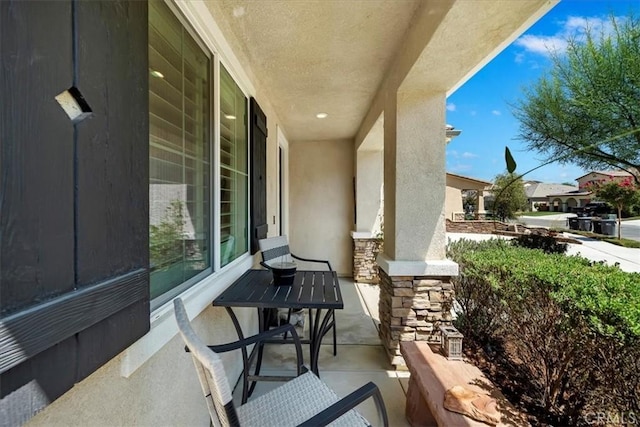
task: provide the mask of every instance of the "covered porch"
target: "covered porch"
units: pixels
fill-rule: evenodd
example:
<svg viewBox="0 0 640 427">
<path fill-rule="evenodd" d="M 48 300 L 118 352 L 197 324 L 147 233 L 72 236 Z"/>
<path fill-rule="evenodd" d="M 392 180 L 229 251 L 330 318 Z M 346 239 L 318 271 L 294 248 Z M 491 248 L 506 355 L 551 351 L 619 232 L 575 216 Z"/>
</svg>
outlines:
<svg viewBox="0 0 640 427">
<path fill-rule="evenodd" d="M 319 369 L 339 392 L 347 381 L 373 376 L 382 386 L 392 418 L 401 425 L 404 402 L 400 340 L 437 340 L 438 323 L 450 322 L 451 280 L 458 266 L 445 258 L 446 140 L 445 101 L 455 90 L 549 10 L 559 0 L 255 1 L 244 0 L 139 2 L 70 0 L 57 2 L 1 2 L 0 33 L 14 63 L 0 71 L 3 97 L 19 100 L 2 110 L 10 119 L 9 137 L 1 140 L 9 188 L 0 213 L 13 238 L 2 240 L 2 319 L 14 355 L 3 359 L 0 413 L 12 413 L 8 424 L 61 425 L 207 425 L 206 409 L 176 328 L 171 299 L 182 297 L 190 319 L 211 344 L 234 341 L 234 330 L 224 310 L 210 303 L 249 268 L 256 267 L 261 257 L 254 246 L 258 238 L 288 235 L 292 250 L 313 259 L 330 259 L 351 299 L 336 316 L 341 345 L 335 358 L 323 353 Z M 379 288 L 352 284 L 354 239 L 384 238 L 384 246 L 377 259 Z M 83 94 L 92 109 L 92 120 L 70 121 L 53 99 L 71 90 Z M 55 319 L 45 334 L 20 326 L 33 317 Z M 257 331 L 257 313 L 247 308 L 238 317 L 247 334 Z M 236 357 L 223 359 L 229 376 L 237 378 L 243 366 Z M 57 144 L 43 144 L 43 135 L 49 135 Z M 104 292 L 118 302 L 94 297 Z M 154 256 L 168 260 L 165 266 L 154 262 Z"/>
</svg>

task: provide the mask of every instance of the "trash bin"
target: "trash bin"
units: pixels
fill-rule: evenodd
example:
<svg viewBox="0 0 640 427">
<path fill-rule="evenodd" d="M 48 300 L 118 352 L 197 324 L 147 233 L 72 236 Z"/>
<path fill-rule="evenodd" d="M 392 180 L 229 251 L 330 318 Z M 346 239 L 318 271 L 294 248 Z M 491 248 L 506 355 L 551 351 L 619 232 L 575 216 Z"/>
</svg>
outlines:
<svg viewBox="0 0 640 427">
<path fill-rule="evenodd" d="M 590 217 L 579 217 L 578 220 L 578 229 L 582 231 L 591 231 L 592 225 L 592 218 Z"/>
<path fill-rule="evenodd" d="M 571 230 L 578 230 L 579 228 L 578 222 L 578 218 L 577 216 L 575 217 L 568 217 L 568 222 L 570 231 Z"/>
<path fill-rule="evenodd" d="M 603 234 L 602 231 L 602 222 L 604 222 L 600 219 L 592 219 L 592 228 L 593 232 L 599 234 Z"/>
<path fill-rule="evenodd" d="M 603 219 L 601 228 L 602 228 L 602 234 L 609 236 L 615 236 L 616 234 L 616 220 L 614 219 Z"/>
</svg>

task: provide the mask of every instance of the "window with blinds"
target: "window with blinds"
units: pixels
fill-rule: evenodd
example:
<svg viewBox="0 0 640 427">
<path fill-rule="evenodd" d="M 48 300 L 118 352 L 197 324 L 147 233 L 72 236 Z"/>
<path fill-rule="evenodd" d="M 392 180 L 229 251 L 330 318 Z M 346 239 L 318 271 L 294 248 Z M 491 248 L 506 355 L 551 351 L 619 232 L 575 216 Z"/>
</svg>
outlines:
<svg viewBox="0 0 640 427">
<path fill-rule="evenodd" d="M 221 267 L 248 251 L 248 133 L 248 104 L 247 99 L 226 69 L 221 64 L 220 69 L 220 218 L 220 247 Z"/>
<path fill-rule="evenodd" d="M 211 61 L 206 51 L 164 2 L 149 2 L 149 88 L 150 136 L 149 140 L 150 170 L 150 249 L 151 299 L 161 296 L 163 301 L 168 300 L 181 291 L 181 286 L 211 267 L 211 187 L 211 155 L 210 150 L 211 118 Z"/>
</svg>

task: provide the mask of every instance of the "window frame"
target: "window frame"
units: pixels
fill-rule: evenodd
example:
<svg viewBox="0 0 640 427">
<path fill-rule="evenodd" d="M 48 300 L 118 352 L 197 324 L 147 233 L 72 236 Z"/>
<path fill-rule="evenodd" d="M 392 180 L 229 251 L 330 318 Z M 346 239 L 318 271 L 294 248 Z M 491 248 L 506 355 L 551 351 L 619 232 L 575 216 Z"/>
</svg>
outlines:
<svg viewBox="0 0 640 427">
<path fill-rule="evenodd" d="M 208 121 L 209 129 L 209 135 L 206 142 L 209 146 L 209 188 L 212 189 L 215 183 L 212 174 L 218 159 L 213 151 L 213 138 L 216 132 L 216 122 L 214 119 L 214 98 L 216 94 L 216 85 L 214 69 L 216 61 L 216 55 L 204 43 L 183 14 L 172 1 L 165 0 L 163 2 L 176 19 L 182 26 L 182 30 L 187 32 L 209 60 L 209 68 L 208 72 L 209 86 L 208 94 L 209 102 L 209 117 Z M 209 240 L 209 266 L 198 273 L 167 291 L 150 300 L 150 312 L 152 313 L 157 309 L 170 302 L 176 297 L 210 275 L 218 269 L 214 263 L 214 258 L 212 252 L 216 251 L 213 239 L 214 238 L 213 229 L 214 223 L 213 218 L 216 213 L 215 209 L 214 192 L 210 190 L 208 230 Z"/>
<path fill-rule="evenodd" d="M 231 264 L 237 259 L 250 252 L 251 211 L 250 203 L 251 187 L 251 175 L 250 171 L 251 157 L 251 138 L 250 97 L 237 81 L 237 79 L 223 62 L 218 62 L 218 78 L 217 80 L 219 89 L 217 95 L 217 104 L 218 108 L 217 117 L 217 122 L 219 126 L 216 133 L 217 141 L 216 153 L 218 157 L 215 165 L 218 173 L 216 189 L 219 193 L 216 201 L 218 210 L 216 214 L 217 223 L 216 227 L 218 235 L 216 243 L 217 247 L 216 270 L 220 270 Z M 221 141 L 221 117 L 222 111 L 220 107 L 220 101 L 222 94 L 220 86 L 220 70 L 223 66 L 244 97 L 245 145 L 246 150 L 245 167 L 246 190 L 245 199 L 245 213 L 246 223 L 245 234 L 246 250 L 236 258 L 223 266 L 221 258 L 222 253 L 221 246 L 221 187 L 221 171 L 222 165 L 220 157 Z M 229 168 L 227 169 L 235 173 L 240 173 L 236 171 Z"/>
<path fill-rule="evenodd" d="M 213 56 L 214 81 L 213 86 L 214 92 L 219 78 L 219 64 L 223 63 L 247 98 L 254 96 L 256 90 L 245 69 L 204 2 L 188 2 L 164 0 L 169 6 L 180 12 L 195 33 Z M 120 359 L 120 376 L 127 378 L 152 357 L 166 344 L 174 338 L 177 332 L 171 300 L 152 309 L 150 315 L 151 330 L 122 353 Z M 253 266 L 253 258 L 248 251 L 220 270 L 219 251 L 214 249 L 213 272 L 183 291 L 180 296 L 185 304 L 190 319 L 194 318 L 211 305 L 211 301 L 224 291 L 232 282 Z M 219 134 L 213 131 L 214 145 L 212 153 L 212 180 L 219 182 L 218 154 L 219 146 Z M 219 218 L 216 204 L 219 199 L 219 189 L 217 185 L 213 187 L 212 204 L 214 204 L 211 217 L 214 221 L 213 231 L 219 230 Z M 214 96 L 212 120 L 216 123 L 219 119 L 219 97 Z M 211 242 L 219 241 L 219 235 L 214 237 L 218 239 Z M 249 128 L 249 139 L 251 134 Z"/>
<path fill-rule="evenodd" d="M 249 104 L 253 88 L 245 72 L 238 72 L 242 67 L 216 25 L 203 24 L 202 11 L 196 11 L 200 6 L 171 0 L 163 0 L 187 32 L 210 60 L 209 74 L 210 80 L 209 94 L 210 98 L 209 136 L 210 152 L 210 169 L 209 173 L 211 190 L 209 231 L 210 247 L 210 266 L 197 274 L 168 291 L 151 300 L 150 307 L 152 322 L 175 297 L 180 296 L 207 278 L 216 277 L 218 272 L 224 271 L 242 263 L 242 258 L 251 257 L 249 245 L 241 255 L 223 267 L 221 265 L 220 203 L 221 199 L 220 182 L 221 176 L 220 165 L 220 129 L 221 117 L 220 98 L 221 94 L 220 85 L 220 67 L 223 66 L 236 84 L 245 98 L 245 108 L 247 113 L 245 117 L 247 158 L 245 167 L 249 176 L 251 152 L 250 147 L 251 130 L 250 125 Z M 246 215 L 247 219 L 245 237 L 249 242 L 251 226 L 250 209 L 251 181 L 247 175 L 247 184 L 245 197 Z M 226 55 L 220 51 L 229 51 Z"/>
</svg>

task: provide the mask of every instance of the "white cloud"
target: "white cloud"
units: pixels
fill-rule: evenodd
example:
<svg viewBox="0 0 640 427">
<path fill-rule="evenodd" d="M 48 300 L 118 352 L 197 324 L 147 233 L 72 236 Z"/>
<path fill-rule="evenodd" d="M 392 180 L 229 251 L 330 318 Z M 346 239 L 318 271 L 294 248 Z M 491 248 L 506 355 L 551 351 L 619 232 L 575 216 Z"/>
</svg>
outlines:
<svg viewBox="0 0 640 427">
<path fill-rule="evenodd" d="M 456 111 L 456 105 L 453 103 L 447 103 L 446 108 L 449 111 Z"/>
<path fill-rule="evenodd" d="M 525 58 L 525 54 L 521 52 L 516 54 L 514 59 L 515 63 L 519 63 L 517 64 L 523 63 Z"/>
<path fill-rule="evenodd" d="M 585 34 L 587 29 L 591 30 L 593 35 L 597 35 L 602 34 L 607 35 L 611 35 L 613 31 L 613 27 L 610 20 L 611 19 L 598 17 L 583 17 L 569 16 L 564 24 L 564 29 L 568 34 L 579 35 Z M 620 22 L 626 18 L 623 17 L 616 17 L 616 21 Z"/>
<path fill-rule="evenodd" d="M 498 110 L 493 110 L 490 112 L 494 115 L 499 116 L 501 115 L 501 112 Z"/>
<path fill-rule="evenodd" d="M 567 47 L 567 43 L 566 39 L 560 36 L 545 36 L 525 35 L 516 40 L 516 45 L 523 47 L 527 52 L 543 55 L 548 55 L 555 52 L 561 52 L 565 51 Z"/>
<path fill-rule="evenodd" d="M 461 172 L 468 171 L 472 169 L 472 165 L 467 164 L 455 163 L 457 164 L 451 166 L 449 169 L 452 172 Z"/>
<path fill-rule="evenodd" d="M 467 159 L 474 158 L 478 157 L 478 155 L 470 152 L 463 152 L 461 156 L 463 158 Z"/>
<path fill-rule="evenodd" d="M 560 27 L 555 34 L 547 35 L 541 35 L 525 34 L 515 41 L 515 45 L 519 46 L 524 48 L 525 52 L 546 56 L 555 53 L 562 53 L 566 51 L 568 44 L 567 40 L 572 38 L 578 41 L 583 40 L 588 28 L 593 36 L 610 35 L 613 31 L 613 27 L 609 18 L 569 16 L 565 21 L 559 21 Z M 520 54 L 516 54 L 515 63 L 522 63 L 524 58 Z M 626 18 L 623 17 L 616 17 L 616 21 L 620 22 Z"/>
<path fill-rule="evenodd" d="M 538 69 L 540 68 L 540 64 L 536 61 L 528 61 L 528 62 L 530 69 Z"/>
</svg>

